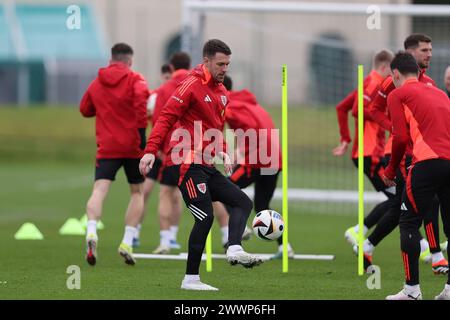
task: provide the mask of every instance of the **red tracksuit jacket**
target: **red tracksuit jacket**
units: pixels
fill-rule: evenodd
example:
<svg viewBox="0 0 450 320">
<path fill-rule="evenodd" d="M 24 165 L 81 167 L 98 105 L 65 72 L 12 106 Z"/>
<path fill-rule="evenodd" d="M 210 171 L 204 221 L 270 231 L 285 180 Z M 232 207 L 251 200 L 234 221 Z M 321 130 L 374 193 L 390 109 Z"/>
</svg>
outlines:
<svg viewBox="0 0 450 320">
<path fill-rule="evenodd" d="M 176 129 L 183 129 L 190 134 L 190 141 L 184 140 L 184 146 L 189 150 L 188 154 L 184 154 L 183 163 L 191 163 L 194 161 L 199 161 L 203 164 L 210 164 L 209 159 L 205 162 L 203 156 L 203 152 L 206 148 L 211 149 L 209 141 L 202 137 L 206 130 L 211 129 L 216 129 L 221 132 L 224 124 L 225 116 L 225 109 L 228 103 L 228 92 L 222 84 L 216 82 L 203 64 L 201 64 L 194 68 L 184 81 L 182 81 L 163 108 L 148 139 L 145 152 L 155 154 L 162 146 L 166 136 L 172 128 L 176 125 Z M 199 145 L 194 146 L 194 121 L 198 122 L 200 128 L 203 133 L 197 132 L 200 137 L 200 141 Z M 219 150 L 215 151 L 225 151 L 225 143 L 222 136 L 217 142 Z M 178 145 L 179 141 L 171 141 L 170 148 Z M 168 165 L 174 163 L 168 160 Z M 213 150 L 212 155 L 216 154 Z"/>
<path fill-rule="evenodd" d="M 106 158 L 140 158 L 143 152 L 140 148 L 141 139 L 137 128 L 146 128 L 147 124 L 146 109 L 149 92 L 145 79 L 138 73 L 132 71 L 125 64 L 119 63 L 111 63 L 108 67 L 99 69 L 98 76 L 89 86 L 80 103 L 80 111 L 84 117 L 96 117 L 96 123 L 97 159 Z"/>
<path fill-rule="evenodd" d="M 270 157 L 272 151 L 271 148 L 271 140 L 270 130 L 275 128 L 270 115 L 263 107 L 258 104 L 254 95 L 249 91 L 245 89 L 240 91 L 230 91 L 229 94 L 230 101 L 226 109 L 225 115 L 226 121 L 232 130 L 242 129 L 245 133 L 248 129 L 256 129 L 257 137 L 259 137 L 259 129 L 267 129 L 267 134 L 266 145 L 268 149 L 262 153 Z M 241 151 L 245 156 L 245 161 L 244 165 L 255 168 L 271 167 L 271 163 L 267 164 L 263 164 L 259 156 L 259 151 L 260 147 L 258 138 L 256 148 L 250 149 L 248 143 L 241 147 Z M 281 169 L 281 151 L 279 147 L 279 143 L 277 140 L 277 150 L 273 150 L 278 153 L 278 164 L 277 168 Z M 252 158 L 258 160 L 253 164 L 249 163 Z"/>
<path fill-rule="evenodd" d="M 394 179 L 396 171 L 405 153 L 409 141 L 412 141 L 413 164 L 421 161 L 438 158 L 450 160 L 450 101 L 444 92 L 437 88 L 419 82 L 415 79 L 410 79 L 405 82 L 403 86 L 395 90 L 390 93 L 387 101 L 389 113 L 392 123 L 392 134 L 393 138 L 392 151 L 392 156 L 389 164 L 385 171 L 386 178 Z"/>
</svg>

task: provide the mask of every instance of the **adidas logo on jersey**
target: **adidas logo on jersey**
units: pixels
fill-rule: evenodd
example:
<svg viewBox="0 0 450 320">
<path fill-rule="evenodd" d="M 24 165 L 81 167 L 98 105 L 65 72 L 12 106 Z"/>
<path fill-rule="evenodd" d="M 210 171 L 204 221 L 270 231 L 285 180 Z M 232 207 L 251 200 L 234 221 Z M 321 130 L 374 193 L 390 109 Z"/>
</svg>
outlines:
<svg viewBox="0 0 450 320">
<path fill-rule="evenodd" d="M 406 203 L 402 203 L 401 207 L 401 211 L 407 211 L 408 210 L 405 204 Z"/>
<path fill-rule="evenodd" d="M 204 101 L 207 102 L 212 102 L 211 97 L 210 99 L 209 95 L 206 95 Z"/>
</svg>

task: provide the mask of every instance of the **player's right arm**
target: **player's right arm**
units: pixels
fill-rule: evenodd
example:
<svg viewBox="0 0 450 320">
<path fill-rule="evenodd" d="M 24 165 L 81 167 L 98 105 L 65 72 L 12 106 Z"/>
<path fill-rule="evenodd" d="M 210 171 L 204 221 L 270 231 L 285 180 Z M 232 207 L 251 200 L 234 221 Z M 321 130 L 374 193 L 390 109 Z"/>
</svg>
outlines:
<svg viewBox="0 0 450 320">
<path fill-rule="evenodd" d="M 187 87 L 185 86 L 185 82 L 179 86 L 166 103 L 162 109 L 147 141 L 147 144 L 145 150 L 145 154 L 140 163 L 140 168 L 141 174 L 145 175 L 147 173 L 148 169 L 152 167 L 157 151 L 161 148 L 167 134 L 176 123 L 179 120 L 189 107 L 191 98 L 193 94 L 192 90 L 195 80 Z"/>
<path fill-rule="evenodd" d="M 147 120 L 147 104 L 149 96 L 149 92 L 147 83 L 141 74 L 136 74 L 136 78 L 135 82 L 133 86 L 133 98 L 134 96 L 133 104 L 134 110 L 136 115 L 138 130 L 140 138 L 140 146 L 141 150 L 144 150 L 146 143 L 145 133 L 148 121 Z"/>
<path fill-rule="evenodd" d="M 404 108 L 402 101 L 401 91 L 395 90 L 389 95 L 388 99 L 388 103 L 389 113 L 392 120 L 392 135 L 393 137 L 391 158 L 387 167 L 384 174 L 388 179 L 392 181 L 396 177 L 396 172 L 402 160 L 406 150 L 407 145 L 409 141 L 410 137 L 408 133 L 409 132 L 407 122 L 405 115 Z"/>
<path fill-rule="evenodd" d="M 373 101 L 370 107 L 370 111 L 373 121 L 377 123 L 380 127 L 387 131 L 391 131 L 392 125 L 387 115 L 387 97 L 394 88 L 392 83 L 392 79 L 389 77 L 382 83 L 381 87 Z"/>
<path fill-rule="evenodd" d="M 333 149 L 333 155 L 338 156 L 344 155 L 346 151 L 350 142 L 351 142 L 350 133 L 348 122 L 348 114 L 350 110 L 352 110 L 353 105 L 355 101 L 356 91 L 355 89 L 343 99 L 336 107 L 337 116 L 341 139 L 340 143 L 337 147 Z"/>
<path fill-rule="evenodd" d="M 80 113 L 85 117 L 93 117 L 97 114 L 96 113 L 95 107 L 90 96 L 89 89 L 88 89 L 83 96 L 81 101 L 80 104 Z"/>
</svg>

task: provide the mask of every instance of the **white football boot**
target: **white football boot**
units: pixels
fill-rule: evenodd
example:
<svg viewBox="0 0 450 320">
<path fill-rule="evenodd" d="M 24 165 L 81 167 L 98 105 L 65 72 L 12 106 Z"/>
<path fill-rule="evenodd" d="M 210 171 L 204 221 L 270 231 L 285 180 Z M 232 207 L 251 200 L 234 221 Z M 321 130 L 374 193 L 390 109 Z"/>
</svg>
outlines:
<svg viewBox="0 0 450 320">
<path fill-rule="evenodd" d="M 189 281 L 183 280 L 181 285 L 181 289 L 188 290 L 210 291 L 217 291 L 220 289 L 211 286 L 207 284 L 203 283 L 199 280 L 191 280 Z"/>
</svg>

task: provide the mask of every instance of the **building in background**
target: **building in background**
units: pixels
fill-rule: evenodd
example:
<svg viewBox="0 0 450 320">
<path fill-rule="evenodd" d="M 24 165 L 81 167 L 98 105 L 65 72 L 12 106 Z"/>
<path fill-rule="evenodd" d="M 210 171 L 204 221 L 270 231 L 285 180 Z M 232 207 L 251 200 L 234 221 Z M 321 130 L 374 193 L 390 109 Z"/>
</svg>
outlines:
<svg viewBox="0 0 450 320">
<path fill-rule="evenodd" d="M 230 12 L 224 11 L 192 16 L 192 46 L 195 61 L 200 61 L 200 49 L 203 41 L 210 38 L 220 38 L 229 44 L 233 52 L 230 74 L 234 77 L 236 88 L 247 87 L 254 91 L 263 104 L 278 105 L 280 100 L 281 82 L 281 64 L 287 64 L 289 72 L 289 95 L 291 105 L 332 105 L 356 85 L 356 65 L 363 62 L 369 70 L 372 54 L 382 48 L 401 49 L 403 40 L 408 33 L 421 31 L 430 34 L 433 38 L 434 55 L 430 75 L 441 82 L 443 69 L 450 63 L 448 52 L 450 45 L 450 17 L 432 17 L 390 16 L 381 14 L 381 29 L 370 30 L 367 26 L 367 20 L 370 14 L 326 14 Z M 76 1 L 81 11 L 80 29 L 68 29 L 66 23 L 71 14 L 67 9 L 74 2 L 62 0 L 17 0 L 0 3 L 0 103 L 32 103 L 73 104 L 77 103 L 86 87 L 95 76 L 99 67 L 107 63 L 109 56 L 109 49 L 115 42 L 127 42 L 135 49 L 134 69 L 144 74 L 152 88 L 159 86 L 159 69 L 171 53 L 180 49 L 182 28 L 182 0 L 104 0 Z M 376 4 L 394 3 L 399 4 L 411 3 L 407 0 L 377 0 Z M 346 0 L 347 3 L 360 4 L 364 1 Z M 340 1 L 326 0 L 339 5 Z"/>
</svg>

